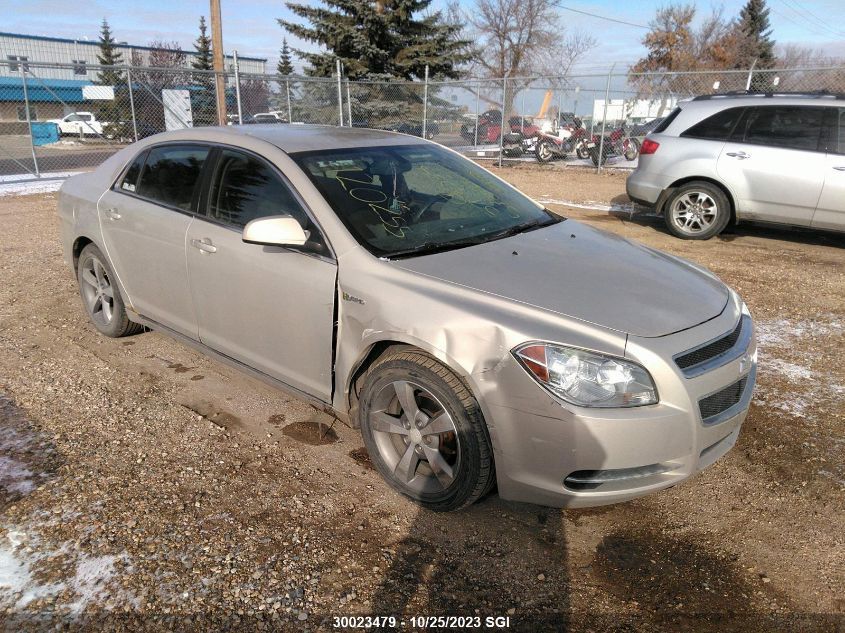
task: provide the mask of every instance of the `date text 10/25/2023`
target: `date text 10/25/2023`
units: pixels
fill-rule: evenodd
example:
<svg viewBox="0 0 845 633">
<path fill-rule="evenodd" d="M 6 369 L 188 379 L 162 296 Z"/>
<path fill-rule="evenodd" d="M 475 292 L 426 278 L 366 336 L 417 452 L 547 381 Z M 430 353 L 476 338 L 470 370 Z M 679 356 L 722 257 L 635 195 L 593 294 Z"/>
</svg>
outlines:
<svg viewBox="0 0 845 633">
<path fill-rule="evenodd" d="M 340 629 L 372 629 L 387 628 L 440 629 L 509 629 L 511 624 L 509 616 L 434 616 L 416 615 L 407 617 L 389 616 L 333 616 L 332 621 L 333 628 Z"/>
</svg>

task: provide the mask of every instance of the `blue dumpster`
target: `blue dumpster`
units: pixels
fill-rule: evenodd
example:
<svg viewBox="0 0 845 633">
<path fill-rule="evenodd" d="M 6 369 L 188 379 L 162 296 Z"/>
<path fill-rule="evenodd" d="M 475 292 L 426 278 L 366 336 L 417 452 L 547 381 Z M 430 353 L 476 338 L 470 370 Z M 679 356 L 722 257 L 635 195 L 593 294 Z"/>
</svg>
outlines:
<svg viewBox="0 0 845 633">
<path fill-rule="evenodd" d="M 32 122 L 31 125 L 33 144 L 37 146 L 45 145 L 58 142 L 59 140 L 58 124 L 51 122 Z"/>
</svg>

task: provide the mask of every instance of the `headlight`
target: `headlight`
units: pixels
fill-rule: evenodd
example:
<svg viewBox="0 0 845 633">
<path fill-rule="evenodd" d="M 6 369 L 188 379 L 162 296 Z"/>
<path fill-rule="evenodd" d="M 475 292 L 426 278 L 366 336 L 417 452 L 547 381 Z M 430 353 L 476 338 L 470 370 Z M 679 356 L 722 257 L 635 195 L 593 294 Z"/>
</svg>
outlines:
<svg viewBox="0 0 845 633">
<path fill-rule="evenodd" d="M 649 374 L 641 365 L 623 359 L 565 346 L 537 343 L 529 343 L 512 350 L 514 355 L 533 378 L 546 388 L 566 401 L 579 406 L 594 407 L 630 407 L 658 403 L 657 391 Z"/>
</svg>

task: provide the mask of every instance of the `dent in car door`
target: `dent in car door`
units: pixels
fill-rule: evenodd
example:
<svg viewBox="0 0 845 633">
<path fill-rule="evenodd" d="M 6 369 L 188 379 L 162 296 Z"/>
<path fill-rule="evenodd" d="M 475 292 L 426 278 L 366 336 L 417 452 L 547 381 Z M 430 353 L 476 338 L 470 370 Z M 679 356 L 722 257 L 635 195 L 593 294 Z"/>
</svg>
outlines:
<svg viewBox="0 0 845 633">
<path fill-rule="evenodd" d="M 193 218 L 191 213 L 193 194 L 208 149 L 200 146 L 167 145 L 151 149 L 135 173 L 133 164 L 116 188 L 105 193 L 97 203 L 104 244 L 109 258 L 133 308 L 141 314 L 192 338 L 198 335 L 185 262 L 185 237 Z"/>
<path fill-rule="evenodd" d="M 845 231 L 845 108 L 839 108 L 836 114 L 836 119 L 831 126 L 832 137 L 828 145 L 824 171 L 824 183 L 822 191 L 811 225 L 814 228 Z"/>
<path fill-rule="evenodd" d="M 198 318 L 200 340 L 208 346 L 326 402 L 330 401 L 332 386 L 332 360 L 336 264 L 327 258 L 278 247 L 243 243 L 242 226 L 252 219 L 274 215 L 292 215 L 307 222 L 304 210 L 274 168 L 252 156 L 222 149 L 209 195 L 208 219 L 198 217 L 188 231 L 187 261 L 192 294 Z"/>
<path fill-rule="evenodd" d="M 819 149 L 823 108 L 795 106 L 757 106 L 749 109 L 732 138 L 723 147 L 717 163 L 717 173 L 734 194 L 740 217 L 796 225 L 809 226 L 822 189 L 825 155 Z"/>
</svg>

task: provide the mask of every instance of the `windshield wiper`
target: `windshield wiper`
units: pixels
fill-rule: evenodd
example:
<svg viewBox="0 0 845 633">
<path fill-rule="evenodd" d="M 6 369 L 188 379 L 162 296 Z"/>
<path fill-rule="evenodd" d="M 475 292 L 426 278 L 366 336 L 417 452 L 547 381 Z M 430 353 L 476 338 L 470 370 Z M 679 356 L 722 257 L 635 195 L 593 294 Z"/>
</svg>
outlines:
<svg viewBox="0 0 845 633">
<path fill-rule="evenodd" d="M 449 242 L 425 242 L 412 248 L 383 255 L 388 259 L 397 259 L 410 256 L 418 256 L 432 254 L 467 247 L 505 238 L 510 236 L 556 224 L 562 220 L 555 217 L 544 219 L 539 219 L 516 225 L 500 231 L 487 234 L 478 235 L 471 238 Z"/>
<path fill-rule="evenodd" d="M 431 254 L 453 250 L 470 246 L 480 243 L 475 237 L 471 239 L 460 240 L 449 242 L 425 242 L 409 249 L 393 252 L 382 256 L 387 259 L 398 259 L 410 256 L 418 256 Z"/>
</svg>

